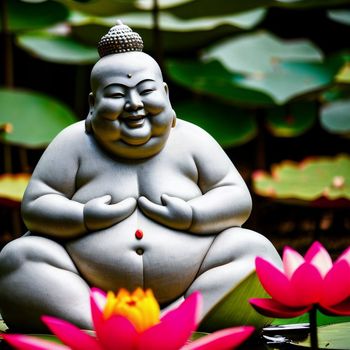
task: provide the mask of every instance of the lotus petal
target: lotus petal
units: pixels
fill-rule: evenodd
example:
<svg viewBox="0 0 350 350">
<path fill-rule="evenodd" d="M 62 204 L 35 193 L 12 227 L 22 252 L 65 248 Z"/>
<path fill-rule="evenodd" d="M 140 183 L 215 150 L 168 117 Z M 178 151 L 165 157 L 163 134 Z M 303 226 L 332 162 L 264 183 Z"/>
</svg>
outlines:
<svg viewBox="0 0 350 350">
<path fill-rule="evenodd" d="M 273 299 L 279 302 L 288 306 L 294 307 L 299 305 L 298 299 L 296 295 L 294 295 L 292 290 L 290 287 L 290 283 L 287 277 L 277 268 L 269 262 L 259 257 L 256 260 L 256 271 L 260 281 L 262 285 L 267 292 Z"/>
<path fill-rule="evenodd" d="M 350 316 L 350 297 L 343 301 L 343 302 L 336 305 L 330 306 L 321 305 L 320 308 L 323 313 L 327 315 L 333 315 L 346 316 Z"/>
<path fill-rule="evenodd" d="M 106 301 L 106 293 L 103 291 L 97 288 L 92 288 L 91 291 L 90 298 L 91 312 L 95 330 L 98 332 L 99 331 L 101 327 L 101 323 L 103 322 L 103 311 Z"/>
<path fill-rule="evenodd" d="M 87 349 L 92 350 L 102 350 L 95 337 L 93 337 L 81 330 L 77 327 L 66 321 L 55 318 L 54 317 L 44 316 L 42 318 L 44 322 L 49 328 L 63 343 L 67 345 L 74 350 L 83 350 Z"/>
<path fill-rule="evenodd" d="M 186 343 L 192 332 L 196 329 L 199 318 L 199 311 L 200 307 L 198 307 L 201 302 L 201 295 L 197 292 L 190 295 L 179 307 L 167 313 L 161 318 L 161 322 L 158 324 L 140 334 L 140 344 L 139 342 L 140 349 L 147 350 L 145 349 L 160 350 L 164 349 L 171 350 L 176 350 L 182 347 Z"/>
<path fill-rule="evenodd" d="M 322 294 L 324 283 L 321 274 L 315 266 L 308 263 L 305 263 L 298 268 L 293 275 L 290 282 L 291 286 L 294 290 L 296 295 L 298 295 L 298 306 L 304 306 L 316 303 L 318 303 Z"/>
<path fill-rule="evenodd" d="M 346 260 L 340 260 L 334 264 L 332 269 L 328 272 L 324 280 L 324 284 L 325 288 L 321 299 L 320 304 L 328 306 L 338 304 L 343 301 L 349 296 L 350 292 L 350 283 L 348 278 L 343 278 L 346 276 L 350 276 L 350 267 Z"/>
<path fill-rule="evenodd" d="M 254 330 L 254 327 L 245 326 L 247 327 L 238 327 L 230 328 L 218 331 L 211 334 L 207 336 L 201 338 L 191 343 L 184 346 L 181 350 L 214 350 L 218 349 L 223 350 L 229 350 L 234 348 L 238 346 L 252 334 Z"/>
<path fill-rule="evenodd" d="M 283 253 L 283 265 L 284 271 L 286 276 L 290 279 L 293 274 L 298 267 L 305 262 L 304 258 L 296 251 L 293 249 L 289 247 L 285 247 Z"/>
<path fill-rule="evenodd" d="M 22 335 L 16 334 L 3 334 L 2 337 L 10 344 L 14 347 L 18 349 L 25 350 L 72 350 L 68 347 L 54 342 L 52 342 L 31 336 Z"/>
<path fill-rule="evenodd" d="M 301 307 L 289 307 L 276 301 L 272 299 L 264 298 L 249 299 L 249 303 L 260 313 L 264 315 L 269 317 L 288 318 L 296 317 L 301 315 L 307 312 L 311 309 L 312 305 Z"/>
<path fill-rule="evenodd" d="M 113 315 L 103 322 L 98 330 L 96 328 L 96 335 L 104 350 L 116 350 L 116 344 L 118 344 L 118 348 L 125 350 L 132 350 L 136 348 L 138 341 L 139 336 L 133 324 L 126 317 L 117 315 Z"/>
<path fill-rule="evenodd" d="M 332 260 L 329 254 L 322 244 L 318 242 L 314 242 L 305 255 L 305 261 L 306 261 L 315 266 L 319 271 L 322 277 L 325 277 L 329 270 L 332 268 L 333 264 Z"/>
<path fill-rule="evenodd" d="M 338 258 L 336 261 L 337 262 L 343 260 L 347 261 L 350 266 L 350 247 L 348 247 Z"/>
<path fill-rule="evenodd" d="M 116 340 L 122 350 L 132 349 L 135 345 L 137 341 L 137 333 L 132 323 L 126 318 L 122 316 L 111 316 L 109 319 L 105 320 L 103 316 L 103 311 L 106 301 L 106 293 L 98 288 L 93 288 L 91 292 L 91 299 L 90 297 L 92 317 L 95 329 L 98 338 L 104 349 L 115 349 Z"/>
</svg>

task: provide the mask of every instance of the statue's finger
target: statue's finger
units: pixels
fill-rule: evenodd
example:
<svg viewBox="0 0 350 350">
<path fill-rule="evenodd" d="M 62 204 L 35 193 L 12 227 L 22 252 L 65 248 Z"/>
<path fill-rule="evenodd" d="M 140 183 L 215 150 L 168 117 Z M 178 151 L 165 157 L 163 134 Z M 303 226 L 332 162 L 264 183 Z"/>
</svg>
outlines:
<svg viewBox="0 0 350 350">
<path fill-rule="evenodd" d="M 166 217 L 167 211 L 166 207 L 163 206 L 158 204 L 154 203 L 147 198 L 145 197 L 140 197 L 138 201 L 141 208 L 148 216 L 154 216 L 151 214 L 155 214 L 156 215 L 155 218 L 158 217 Z"/>
<path fill-rule="evenodd" d="M 97 201 L 103 204 L 110 204 L 112 199 L 111 195 L 106 195 L 96 198 Z"/>
</svg>

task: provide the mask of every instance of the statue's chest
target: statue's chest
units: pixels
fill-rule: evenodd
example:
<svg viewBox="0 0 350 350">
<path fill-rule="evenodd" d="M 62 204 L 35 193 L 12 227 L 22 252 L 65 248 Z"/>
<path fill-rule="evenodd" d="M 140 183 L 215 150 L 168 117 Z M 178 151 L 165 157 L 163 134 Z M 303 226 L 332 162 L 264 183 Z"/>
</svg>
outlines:
<svg viewBox="0 0 350 350">
<path fill-rule="evenodd" d="M 160 202 L 160 196 L 165 193 L 174 196 L 187 200 L 197 196 L 201 193 L 197 185 L 197 175 L 195 167 L 190 160 L 183 159 L 178 163 L 176 159 L 167 157 L 157 157 L 142 162 L 124 163 L 108 159 L 102 159 L 86 162 L 81 162 L 76 178 L 77 188 L 74 199 L 83 202 L 93 198 L 107 194 L 112 195 L 113 202 L 117 202 L 125 198 L 131 197 L 138 198 L 143 195 L 155 202 Z"/>
</svg>

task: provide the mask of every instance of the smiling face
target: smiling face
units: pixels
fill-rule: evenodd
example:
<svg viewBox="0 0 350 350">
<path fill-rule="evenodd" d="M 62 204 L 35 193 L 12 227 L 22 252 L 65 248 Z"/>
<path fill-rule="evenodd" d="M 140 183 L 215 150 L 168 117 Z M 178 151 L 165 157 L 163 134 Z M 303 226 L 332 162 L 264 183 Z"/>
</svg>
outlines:
<svg viewBox="0 0 350 350">
<path fill-rule="evenodd" d="M 175 115 L 170 103 L 167 86 L 163 81 L 161 72 L 157 63 L 147 54 L 140 52 L 127 52 L 127 53 L 108 55 L 99 60 L 92 70 L 91 77 L 92 92 L 90 98 L 91 128 L 96 139 L 103 148 L 119 157 L 136 159 L 149 157 L 158 153 L 166 143 L 171 128 L 175 121 Z"/>
</svg>

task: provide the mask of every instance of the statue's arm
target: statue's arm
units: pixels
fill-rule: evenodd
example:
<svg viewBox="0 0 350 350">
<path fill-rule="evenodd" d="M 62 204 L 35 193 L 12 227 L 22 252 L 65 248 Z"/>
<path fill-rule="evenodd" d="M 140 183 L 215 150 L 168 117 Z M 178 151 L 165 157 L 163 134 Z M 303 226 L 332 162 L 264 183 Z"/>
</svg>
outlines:
<svg viewBox="0 0 350 350">
<path fill-rule="evenodd" d="M 191 140 L 187 144 L 189 153 L 191 154 L 197 169 L 197 184 L 203 194 L 190 200 L 175 197 L 165 194 L 161 195 L 161 204 L 155 203 L 144 197 L 140 197 L 138 203 L 143 212 L 152 219 L 166 226 L 199 234 L 209 234 L 218 233 L 230 227 L 241 226 L 250 215 L 252 203 L 250 194 L 244 181 L 226 154 L 213 138 L 201 129 L 191 124 L 185 123 L 178 134 L 180 142 Z"/>
<path fill-rule="evenodd" d="M 75 191 L 76 175 L 79 165 L 79 150 L 78 152 L 80 137 L 79 129 L 75 124 L 60 133 L 51 143 L 45 151 L 38 163 L 23 197 L 22 206 L 22 217 L 28 229 L 32 232 L 59 237 L 70 237 L 82 234 L 86 232 L 83 215 L 84 204 L 69 199 L 73 196 Z M 72 140 L 79 141 L 74 145 Z"/>
<path fill-rule="evenodd" d="M 99 196 L 90 200 L 86 203 L 81 203 L 72 199 L 75 192 L 81 152 L 88 152 L 84 130 L 77 124 L 65 130 L 55 138 L 44 153 L 36 167 L 25 193 L 22 203 L 22 214 L 24 222 L 30 231 L 40 234 L 63 238 L 73 238 L 91 231 L 107 228 L 129 216 L 135 209 L 137 201 L 133 198 L 128 198 L 118 203 L 111 204 L 111 199 L 110 195 Z"/>
<path fill-rule="evenodd" d="M 202 195 L 192 199 L 187 202 L 192 208 L 192 222 L 189 231 L 195 233 L 217 233 L 223 230 L 231 227 L 240 226 L 247 220 L 251 212 L 252 204 L 250 193 L 243 179 L 227 155 L 214 139 L 203 131 L 199 129 L 198 141 L 194 144 L 202 147 L 194 147 L 194 158 L 198 172 L 198 185 L 201 189 Z"/>
</svg>

